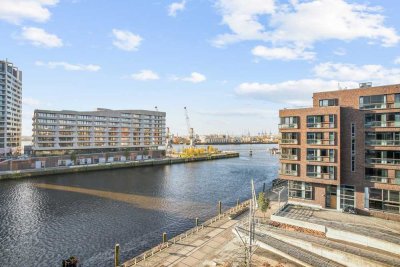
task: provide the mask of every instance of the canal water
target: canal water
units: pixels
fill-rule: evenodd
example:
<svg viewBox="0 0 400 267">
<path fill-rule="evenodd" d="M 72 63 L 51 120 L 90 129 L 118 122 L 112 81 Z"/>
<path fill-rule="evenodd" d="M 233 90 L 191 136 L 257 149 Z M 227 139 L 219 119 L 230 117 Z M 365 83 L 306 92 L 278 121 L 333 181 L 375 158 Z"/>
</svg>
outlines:
<svg viewBox="0 0 400 267">
<path fill-rule="evenodd" d="M 217 201 L 222 201 L 224 210 L 235 205 L 237 199 L 244 200 L 250 197 L 250 180 L 254 179 L 257 191 L 262 190 L 263 183 L 269 184 L 278 174 L 278 159 L 267 151 L 274 145 L 227 145 L 218 147 L 223 150 L 240 151 L 239 158 L 163 166 L 126 169 L 51 176 L 13 181 L 0 181 L 0 266 L 60 266 L 62 260 L 72 256 L 78 257 L 82 266 L 112 266 L 114 244 L 119 243 L 121 247 L 121 256 L 124 261 L 157 244 L 162 240 L 162 233 L 167 232 L 169 238 L 194 226 L 196 216 L 202 221 L 217 215 Z M 253 157 L 249 156 L 250 148 L 253 152 Z"/>
</svg>

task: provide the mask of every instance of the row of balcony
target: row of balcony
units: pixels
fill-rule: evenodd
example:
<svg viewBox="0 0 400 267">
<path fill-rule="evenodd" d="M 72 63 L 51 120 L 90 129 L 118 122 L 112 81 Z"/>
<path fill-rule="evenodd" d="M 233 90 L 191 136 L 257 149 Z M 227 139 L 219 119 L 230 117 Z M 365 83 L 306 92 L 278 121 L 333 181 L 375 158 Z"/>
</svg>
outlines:
<svg viewBox="0 0 400 267">
<path fill-rule="evenodd" d="M 336 180 L 336 167 L 334 166 L 329 166 L 311 165 L 307 165 L 306 168 L 307 168 L 306 175 L 307 177 L 317 179 L 332 180 Z M 300 169 L 300 164 L 285 164 L 285 163 L 281 165 L 281 168 L 279 172 L 281 175 L 290 176 L 299 176 L 300 172 L 299 167 Z"/>
<path fill-rule="evenodd" d="M 307 139 L 307 144 L 312 145 L 321 145 L 332 146 L 336 146 L 336 140 L 328 139 Z M 290 144 L 297 145 L 299 144 L 299 140 L 297 138 L 295 139 L 282 139 L 280 140 L 280 144 L 285 144 L 283 145 Z"/>
<path fill-rule="evenodd" d="M 331 129 L 336 128 L 336 115 L 332 114 L 328 115 L 317 115 L 307 116 L 307 120 L 306 127 L 311 129 L 315 128 L 318 129 L 324 129 L 322 128 Z M 300 118 L 296 116 L 291 116 L 293 117 L 281 117 L 281 123 L 278 125 L 279 129 L 297 129 L 299 128 L 299 124 Z"/>
</svg>

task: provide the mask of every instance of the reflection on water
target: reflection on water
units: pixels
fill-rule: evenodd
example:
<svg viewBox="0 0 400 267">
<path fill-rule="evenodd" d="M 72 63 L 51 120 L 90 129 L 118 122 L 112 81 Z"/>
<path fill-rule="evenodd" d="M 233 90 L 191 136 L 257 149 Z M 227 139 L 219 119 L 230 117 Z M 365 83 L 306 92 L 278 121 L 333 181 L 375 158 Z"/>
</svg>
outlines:
<svg viewBox="0 0 400 267">
<path fill-rule="evenodd" d="M 221 200 L 225 209 L 236 204 L 237 197 L 243 200 L 250 197 L 249 183 L 251 178 L 255 180 L 256 187 L 260 190 L 264 182 L 269 182 L 276 177 L 278 167 L 277 158 L 268 154 L 267 145 L 240 146 L 222 146 L 226 150 L 235 150 L 241 152 L 241 158 L 182 164 L 63 175 L 15 181 L 0 181 L 0 266 L 59 266 L 62 259 L 74 255 L 80 259 L 84 266 L 112 266 L 113 250 L 115 243 L 120 243 L 123 261 L 160 242 L 164 231 L 173 236 L 193 226 L 196 217 L 203 221 L 215 215 L 217 211 L 217 202 Z M 253 157 L 249 157 L 250 147 L 253 151 Z"/>
</svg>

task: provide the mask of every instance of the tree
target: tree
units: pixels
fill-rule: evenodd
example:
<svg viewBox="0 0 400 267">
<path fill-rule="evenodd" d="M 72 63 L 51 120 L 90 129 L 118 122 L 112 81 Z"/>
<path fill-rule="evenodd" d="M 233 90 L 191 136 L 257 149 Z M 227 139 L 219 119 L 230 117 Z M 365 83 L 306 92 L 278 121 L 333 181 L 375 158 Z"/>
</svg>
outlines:
<svg viewBox="0 0 400 267">
<path fill-rule="evenodd" d="M 77 164 L 76 163 L 77 156 L 75 151 L 74 151 L 70 154 L 70 158 L 73 163 L 73 164 Z"/>
<path fill-rule="evenodd" d="M 270 202 L 269 198 L 265 198 L 265 194 L 264 192 L 260 192 L 258 196 L 257 202 L 258 202 L 259 209 L 264 213 L 264 219 L 265 217 L 265 213 L 268 209 L 270 204 Z"/>
</svg>

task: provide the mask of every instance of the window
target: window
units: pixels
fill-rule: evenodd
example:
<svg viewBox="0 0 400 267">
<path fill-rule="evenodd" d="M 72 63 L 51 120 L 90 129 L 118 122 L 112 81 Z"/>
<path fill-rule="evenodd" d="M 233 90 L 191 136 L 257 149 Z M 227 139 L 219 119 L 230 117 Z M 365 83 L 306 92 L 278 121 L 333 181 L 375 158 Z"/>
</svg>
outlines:
<svg viewBox="0 0 400 267">
<path fill-rule="evenodd" d="M 298 117 L 281 117 L 280 119 L 280 123 L 279 127 L 282 128 L 298 128 Z"/>
<path fill-rule="evenodd" d="M 324 100 L 319 100 L 319 105 L 320 107 L 333 106 L 338 106 L 338 99 L 322 99 Z"/>
<path fill-rule="evenodd" d="M 394 103 L 395 101 L 394 106 L 395 108 L 399 108 L 400 106 L 400 94 L 395 94 L 395 99 Z"/>
<path fill-rule="evenodd" d="M 289 181 L 289 197 L 293 198 L 312 199 L 313 199 L 313 189 L 310 183 L 307 183 L 299 181 Z"/>
<path fill-rule="evenodd" d="M 387 212 L 400 213 L 400 192 L 398 191 L 390 190 L 386 190 L 374 188 L 370 188 L 369 193 L 369 208 L 372 209 L 385 211 Z"/>
<path fill-rule="evenodd" d="M 355 200 L 354 196 L 355 190 L 354 186 L 345 185 L 341 185 L 340 188 L 340 208 L 343 209 L 348 206 L 353 207 L 355 207 Z"/>
<path fill-rule="evenodd" d="M 359 103 L 360 109 L 379 109 L 386 108 L 386 95 L 375 95 L 371 96 L 361 96 L 359 99 Z"/>
</svg>

